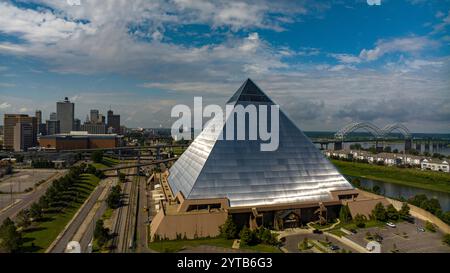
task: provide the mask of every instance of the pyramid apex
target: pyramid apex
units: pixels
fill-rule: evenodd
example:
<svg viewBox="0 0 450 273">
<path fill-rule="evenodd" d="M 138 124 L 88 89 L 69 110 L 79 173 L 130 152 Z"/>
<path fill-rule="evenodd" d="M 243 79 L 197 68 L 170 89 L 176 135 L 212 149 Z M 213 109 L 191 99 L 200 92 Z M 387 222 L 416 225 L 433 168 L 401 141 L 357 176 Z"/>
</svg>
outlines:
<svg viewBox="0 0 450 273">
<path fill-rule="evenodd" d="M 250 102 L 266 103 L 273 104 L 272 100 L 249 78 L 247 78 L 243 84 L 241 86 L 229 100 L 227 103 L 228 104 L 243 102 Z"/>
</svg>

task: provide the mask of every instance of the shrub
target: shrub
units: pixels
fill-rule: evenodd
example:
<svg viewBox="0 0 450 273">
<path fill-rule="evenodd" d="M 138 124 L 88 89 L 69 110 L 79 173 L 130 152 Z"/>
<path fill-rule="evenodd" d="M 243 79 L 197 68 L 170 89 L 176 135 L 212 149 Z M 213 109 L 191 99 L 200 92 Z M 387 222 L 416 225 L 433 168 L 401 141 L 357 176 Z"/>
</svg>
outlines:
<svg viewBox="0 0 450 273">
<path fill-rule="evenodd" d="M 358 214 L 354 217 L 354 222 L 357 227 L 360 228 L 364 228 L 365 226 L 365 222 L 366 224 L 367 219 L 364 215 Z"/>
<path fill-rule="evenodd" d="M 103 151 L 97 151 L 93 152 L 91 156 L 91 160 L 95 163 L 101 163 L 103 159 Z"/>
<path fill-rule="evenodd" d="M 340 221 L 343 223 L 347 223 L 351 220 L 351 216 L 349 208 L 347 205 L 343 205 L 340 210 L 339 217 Z"/>
<path fill-rule="evenodd" d="M 380 202 L 376 204 L 376 205 L 372 211 L 372 217 L 377 220 L 380 221 L 386 221 L 388 217 L 387 216 L 387 212 L 384 206 L 381 202 Z"/>
<path fill-rule="evenodd" d="M 450 246 L 450 234 L 446 234 L 445 236 L 444 234 L 443 241 L 443 242 L 449 246 Z"/>
<path fill-rule="evenodd" d="M 427 221 L 426 221 L 425 225 L 425 229 L 429 231 L 434 233 L 435 231 L 436 233 L 436 227 L 431 222 Z"/>
<path fill-rule="evenodd" d="M 240 238 L 242 244 L 246 245 L 250 245 L 254 244 L 255 241 L 254 234 L 247 226 L 244 226 L 240 232 L 239 234 Z"/>
<path fill-rule="evenodd" d="M 226 239 L 234 239 L 238 237 L 238 232 L 237 227 L 233 220 L 231 216 L 230 215 L 223 225 L 220 226 L 219 229 L 221 237 L 225 238 Z"/>
<path fill-rule="evenodd" d="M 387 208 L 386 211 L 387 218 L 390 220 L 394 220 L 395 221 L 399 219 L 399 213 L 391 203 Z"/>
</svg>

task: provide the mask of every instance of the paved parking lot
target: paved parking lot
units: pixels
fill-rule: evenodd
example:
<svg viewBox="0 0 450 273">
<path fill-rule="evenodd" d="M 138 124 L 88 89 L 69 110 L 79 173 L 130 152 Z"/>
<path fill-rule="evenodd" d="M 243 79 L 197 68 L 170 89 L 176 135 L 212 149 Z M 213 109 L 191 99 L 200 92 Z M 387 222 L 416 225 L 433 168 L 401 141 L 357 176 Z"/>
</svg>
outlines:
<svg viewBox="0 0 450 273">
<path fill-rule="evenodd" d="M 32 188 L 38 181 L 46 180 L 53 175 L 57 173 L 57 170 L 38 169 L 30 169 L 28 170 L 14 170 L 13 174 L 0 179 L 0 192 L 8 193 L 12 190 L 13 193 L 17 193 L 24 192 L 24 190 L 28 188 Z"/>
<path fill-rule="evenodd" d="M 450 253 L 450 247 L 442 243 L 443 234 L 438 231 L 434 233 L 428 231 L 422 232 L 417 230 L 418 226 L 422 227 L 426 226 L 424 222 L 417 219 L 415 224 L 407 223 L 406 222 L 398 223 L 396 228 L 386 227 L 376 227 L 359 230 L 357 234 L 353 234 L 346 237 L 362 246 L 366 246 L 368 242 L 365 238 L 368 231 L 372 234 L 378 233 L 383 239 L 381 243 L 382 253 L 391 253 L 394 248 L 394 244 L 398 251 L 404 253 Z"/>
<path fill-rule="evenodd" d="M 350 251 L 354 253 L 357 253 L 358 251 L 347 246 L 330 236 L 327 236 L 323 234 L 297 234 L 295 235 L 289 235 L 285 237 L 286 239 L 285 243 L 283 245 L 289 252 L 290 253 L 306 253 L 314 252 L 310 250 L 302 251 L 301 252 L 298 248 L 298 244 L 303 241 L 305 237 L 309 239 L 310 240 L 322 241 L 326 241 L 326 236 L 330 242 L 334 245 L 338 246 L 340 248 L 338 251 L 345 249 L 346 251 Z"/>
</svg>

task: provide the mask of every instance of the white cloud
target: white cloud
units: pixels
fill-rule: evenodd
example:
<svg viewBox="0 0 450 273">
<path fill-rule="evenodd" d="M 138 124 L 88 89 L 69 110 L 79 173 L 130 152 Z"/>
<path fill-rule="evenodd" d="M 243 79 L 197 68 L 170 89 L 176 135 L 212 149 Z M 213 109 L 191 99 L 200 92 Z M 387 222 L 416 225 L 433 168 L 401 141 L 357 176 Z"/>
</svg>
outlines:
<svg viewBox="0 0 450 273">
<path fill-rule="evenodd" d="M 350 54 L 330 54 L 330 55 L 338 60 L 343 63 L 360 63 L 361 61 L 362 60 L 358 57 Z"/>
<path fill-rule="evenodd" d="M 397 52 L 416 53 L 422 51 L 426 49 L 431 49 L 437 46 L 437 42 L 431 40 L 425 37 L 414 37 L 407 37 L 397 38 L 389 40 L 378 40 L 375 48 L 371 49 L 364 49 L 360 52 L 359 57 L 362 60 L 367 61 L 371 61 L 376 60 L 386 54 Z"/>
<path fill-rule="evenodd" d="M 3 110 L 4 110 L 11 107 L 11 104 L 10 104 L 6 102 L 2 102 L 0 105 L 0 109 Z"/>
</svg>

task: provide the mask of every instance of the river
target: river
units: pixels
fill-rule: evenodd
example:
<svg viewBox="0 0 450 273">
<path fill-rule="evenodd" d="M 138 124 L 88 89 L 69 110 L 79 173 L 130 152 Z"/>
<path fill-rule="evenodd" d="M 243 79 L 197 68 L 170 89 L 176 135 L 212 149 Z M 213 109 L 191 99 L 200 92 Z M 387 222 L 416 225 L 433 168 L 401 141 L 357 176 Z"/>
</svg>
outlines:
<svg viewBox="0 0 450 273">
<path fill-rule="evenodd" d="M 374 185 L 378 185 L 380 188 L 380 194 L 388 197 L 395 198 L 403 197 L 404 198 L 409 199 L 409 198 L 419 194 L 425 194 L 429 198 L 434 198 L 438 199 L 441 205 L 443 211 L 450 211 L 450 193 L 429 190 L 423 189 L 402 185 L 372 180 L 361 178 L 359 178 L 361 182 L 361 187 L 372 189 Z"/>
</svg>

